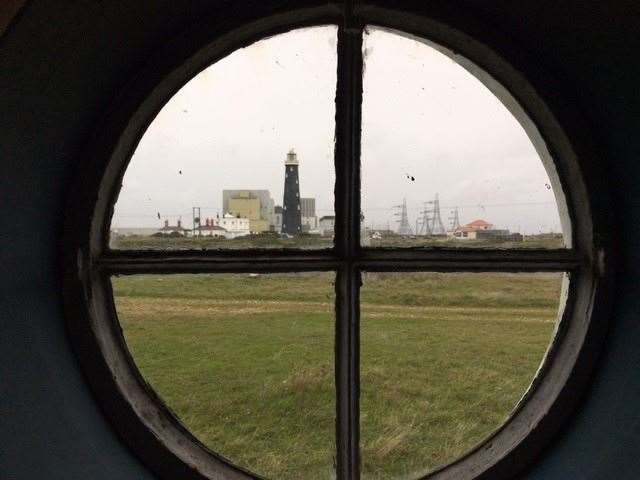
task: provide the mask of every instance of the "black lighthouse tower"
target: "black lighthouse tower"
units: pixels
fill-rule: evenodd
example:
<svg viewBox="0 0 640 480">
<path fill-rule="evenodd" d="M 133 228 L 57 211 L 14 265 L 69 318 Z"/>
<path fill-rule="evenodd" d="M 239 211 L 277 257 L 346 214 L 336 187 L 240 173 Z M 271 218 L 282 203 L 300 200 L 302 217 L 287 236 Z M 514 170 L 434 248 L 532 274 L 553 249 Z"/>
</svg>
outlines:
<svg viewBox="0 0 640 480">
<path fill-rule="evenodd" d="M 283 203 L 282 222 L 282 234 L 297 235 L 301 233 L 301 213 L 300 202 L 298 162 L 296 154 L 292 148 L 287 155 L 285 162 L 285 177 Z"/>
</svg>

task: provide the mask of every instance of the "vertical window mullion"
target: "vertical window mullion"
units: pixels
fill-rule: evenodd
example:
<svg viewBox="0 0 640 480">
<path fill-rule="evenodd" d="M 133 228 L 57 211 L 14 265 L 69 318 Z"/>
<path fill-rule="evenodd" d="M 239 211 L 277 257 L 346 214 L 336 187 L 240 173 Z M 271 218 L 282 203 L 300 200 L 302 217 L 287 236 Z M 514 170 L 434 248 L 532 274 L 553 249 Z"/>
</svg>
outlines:
<svg viewBox="0 0 640 480">
<path fill-rule="evenodd" d="M 338 63 L 336 105 L 336 147 L 335 154 L 336 176 L 336 202 L 335 245 L 337 254 L 343 261 L 336 278 L 336 333 L 337 441 L 337 478 L 341 480 L 358 480 L 360 472 L 359 447 L 359 303 L 360 275 L 354 263 L 360 247 L 360 148 L 362 81 L 362 28 L 353 19 L 350 2 L 346 2 L 344 22 L 338 29 Z"/>
<path fill-rule="evenodd" d="M 337 390 L 337 479 L 342 480 L 358 480 L 360 471 L 359 436 L 359 357 L 360 351 L 359 328 L 359 304 L 360 274 L 352 265 L 343 266 L 337 273 L 336 282 L 336 368 Z"/>
<path fill-rule="evenodd" d="M 336 144 L 335 155 L 336 177 L 335 194 L 336 198 L 335 247 L 339 256 L 352 259 L 358 253 L 360 241 L 360 147 L 361 125 L 362 81 L 363 62 L 362 55 L 362 28 L 340 26 L 338 33 L 338 72 L 336 100 Z"/>
</svg>

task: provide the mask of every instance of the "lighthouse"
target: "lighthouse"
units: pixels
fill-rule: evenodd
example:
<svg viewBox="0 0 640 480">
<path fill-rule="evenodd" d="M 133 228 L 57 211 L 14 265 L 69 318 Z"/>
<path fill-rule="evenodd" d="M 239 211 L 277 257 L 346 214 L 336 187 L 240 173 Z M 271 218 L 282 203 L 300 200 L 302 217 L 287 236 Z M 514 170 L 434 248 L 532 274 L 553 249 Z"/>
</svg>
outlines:
<svg viewBox="0 0 640 480">
<path fill-rule="evenodd" d="M 282 234 L 297 235 L 301 232 L 301 215 L 300 200 L 299 177 L 299 163 L 295 152 L 292 148 L 286 156 L 285 165 L 285 177 L 283 201 L 282 224 Z"/>
</svg>

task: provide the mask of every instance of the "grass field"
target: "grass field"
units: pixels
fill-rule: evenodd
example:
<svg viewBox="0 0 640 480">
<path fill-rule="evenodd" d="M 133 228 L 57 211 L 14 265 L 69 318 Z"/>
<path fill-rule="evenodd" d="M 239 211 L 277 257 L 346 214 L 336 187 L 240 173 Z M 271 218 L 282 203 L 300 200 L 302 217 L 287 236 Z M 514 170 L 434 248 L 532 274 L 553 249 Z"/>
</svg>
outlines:
<svg viewBox="0 0 640 480">
<path fill-rule="evenodd" d="M 183 250 L 187 249 L 204 250 L 229 249 L 233 250 L 253 248 L 280 248 L 323 249 L 333 247 L 333 237 L 323 237 L 319 235 L 304 235 L 290 238 L 286 238 L 273 234 L 265 234 L 263 235 L 249 235 L 231 239 L 211 237 L 156 237 L 132 235 L 128 236 L 113 236 L 109 246 L 114 249 L 151 250 Z"/>
<path fill-rule="evenodd" d="M 284 238 L 274 234 L 263 234 L 240 237 L 233 239 L 227 239 L 211 237 L 154 237 L 133 235 L 112 237 L 110 246 L 114 249 L 149 250 L 183 250 L 187 249 L 200 250 L 264 248 L 275 248 L 324 249 L 333 247 L 333 240 L 330 236 L 325 237 L 318 235 L 303 235 L 291 238 Z M 374 248 L 388 248 L 392 247 L 411 248 L 466 248 L 535 249 L 564 248 L 563 240 L 561 235 L 528 236 L 524 241 L 514 242 L 487 240 L 460 240 L 444 237 L 404 237 L 397 235 L 392 235 L 377 239 L 362 238 L 366 246 Z"/>
<path fill-rule="evenodd" d="M 333 478 L 335 420 L 333 274 L 325 273 L 250 275 L 244 274 L 135 276 L 113 278 L 118 313 L 129 348 L 145 378 L 183 422 L 204 444 L 239 465 L 270 478 L 295 479 L 324 479 Z M 560 274 L 509 274 L 367 273 L 362 280 L 361 441 L 363 479 L 407 478 L 449 462 L 474 446 L 504 422 L 531 382 L 551 338 L 557 314 L 561 279 Z"/>
<path fill-rule="evenodd" d="M 397 235 L 389 236 L 378 239 L 372 239 L 368 242 L 367 246 L 374 248 L 444 248 L 487 248 L 510 249 L 542 249 L 565 248 L 564 241 L 561 234 L 553 235 L 527 236 L 521 241 L 503 241 L 483 239 L 481 240 L 463 240 L 446 237 L 428 237 L 414 236 L 404 237 Z"/>
</svg>

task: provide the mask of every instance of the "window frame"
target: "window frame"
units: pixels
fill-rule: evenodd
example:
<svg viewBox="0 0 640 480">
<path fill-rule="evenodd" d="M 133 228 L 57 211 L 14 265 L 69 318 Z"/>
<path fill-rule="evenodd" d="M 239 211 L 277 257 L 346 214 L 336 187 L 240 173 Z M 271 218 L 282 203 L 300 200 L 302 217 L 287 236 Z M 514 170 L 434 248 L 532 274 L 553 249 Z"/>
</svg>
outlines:
<svg viewBox="0 0 640 480">
<path fill-rule="evenodd" d="M 572 278 L 565 293 L 566 304 L 555 336 L 537 377 L 507 422 L 473 451 L 423 478 L 439 479 L 512 478 L 533 462 L 574 411 L 594 365 L 605 331 L 609 308 L 607 301 L 613 272 L 607 214 L 592 193 L 607 194 L 594 173 L 597 161 L 586 126 L 568 104 L 548 91 L 544 98 L 533 88 L 553 84 L 553 77 L 499 34 L 462 12 L 431 5 L 427 13 L 383 8 L 384 2 L 354 5 L 348 2 L 279 12 L 269 17 L 221 24 L 211 21 L 167 44 L 127 86 L 111 110 L 105 114 L 90 141 L 68 201 L 64 232 L 60 245 L 67 324 L 72 343 L 97 401 L 122 439 L 161 478 L 209 479 L 214 478 L 261 478 L 230 463 L 195 439 L 143 379 L 128 351 L 117 320 L 110 278 L 113 274 L 160 273 L 336 271 L 337 479 L 359 479 L 359 276 L 361 271 L 499 271 L 510 272 L 569 271 Z M 338 25 L 338 67 L 336 101 L 336 135 L 335 248 L 313 251 L 292 250 L 190 251 L 109 251 L 108 234 L 113 207 L 128 161 L 149 124 L 165 103 L 194 75 L 235 50 L 266 37 L 293 29 L 328 24 Z M 521 122 L 548 147 L 559 175 L 554 188 L 562 188 L 566 196 L 565 224 L 571 224 L 573 248 L 552 250 L 423 249 L 368 249 L 360 246 L 360 129 L 362 90 L 362 27 L 375 24 L 434 42 L 468 62 L 465 66 L 503 100 Z"/>
</svg>

